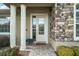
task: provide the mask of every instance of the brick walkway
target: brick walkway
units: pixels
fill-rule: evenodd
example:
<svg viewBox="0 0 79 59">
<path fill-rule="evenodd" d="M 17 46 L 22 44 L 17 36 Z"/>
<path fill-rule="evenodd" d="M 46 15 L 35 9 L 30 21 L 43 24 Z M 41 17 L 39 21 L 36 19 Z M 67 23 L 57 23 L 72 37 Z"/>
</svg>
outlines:
<svg viewBox="0 0 79 59">
<path fill-rule="evenodd" d="M 30 52 L 29 56 L 56 56 L 56 55 L 53 49 L 50 45 L 38 45 L 34 47 L 33 48 L 31 52 Z"/>
</svg>

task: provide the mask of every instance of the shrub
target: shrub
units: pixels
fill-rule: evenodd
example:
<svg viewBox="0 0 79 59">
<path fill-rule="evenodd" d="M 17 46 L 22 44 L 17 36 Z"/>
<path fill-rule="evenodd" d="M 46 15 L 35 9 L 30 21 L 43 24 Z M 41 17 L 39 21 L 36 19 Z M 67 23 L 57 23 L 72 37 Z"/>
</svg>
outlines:
<svg viewBox="0 0 79 59">
<path fill-rule="evenodd" d="M 18 56 L 19 54 L 20 53 L 16 51 L 20 51 L 16 48 L 10 48 L 5 51 L 3 50 L 4 51 L 0 52 L 0 56 Z"/>
<path fill-rule="evenodd" d="M 79 56 L 79 47 L 72 47 L 73 50 L 75 54 L 75 56 Z"/>
<path fill-rule="evenodd" d="M 73 49 L 65 46 L 60 46 L 57 50 L 57 54 L 60 56 L 74 56 L 74 52 Z"/>
</svg>

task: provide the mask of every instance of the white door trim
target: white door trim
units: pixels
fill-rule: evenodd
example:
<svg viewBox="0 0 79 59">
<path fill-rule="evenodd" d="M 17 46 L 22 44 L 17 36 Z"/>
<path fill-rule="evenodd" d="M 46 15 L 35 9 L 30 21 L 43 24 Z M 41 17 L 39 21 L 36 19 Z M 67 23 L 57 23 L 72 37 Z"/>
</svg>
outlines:
<svg viewBox="0 0 79 59">
<path fill-rule="evenodd" d="M 46 16 L 47 22 L 47 27 L 46 25 L 47 28 L 46 33 L 47 31 L 46 36 L 45 40 L 46 38 L 46 43 L 48 43 L 48 13 L 31 13 L 30 16 L 30 38 L 32 38 L 32 16 L 35 15 L 35 16 L 38 15 L 42 15 Z"/>
</svg>

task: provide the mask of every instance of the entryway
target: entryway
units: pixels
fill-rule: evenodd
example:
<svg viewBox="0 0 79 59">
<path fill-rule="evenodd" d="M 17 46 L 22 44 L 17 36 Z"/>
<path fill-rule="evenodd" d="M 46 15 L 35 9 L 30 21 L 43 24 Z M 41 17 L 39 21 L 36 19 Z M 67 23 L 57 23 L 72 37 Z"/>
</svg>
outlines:
<svg viewBox="0 0 79 59">
<path fill-rule="evenodd" d="M 51 45 L 38 45 L 34 47 L 33 48 L 32 50 L 29 54 L 29 56 L 56 56 L 56 54 L 54 50 Z"/>
<path fill-rule="evenodd" d="M 48 43 L 48 14 L 31 14 L 31 38 L 35 39 L 33 40 L 36 41 L 38 43 Z"/>
</svg>

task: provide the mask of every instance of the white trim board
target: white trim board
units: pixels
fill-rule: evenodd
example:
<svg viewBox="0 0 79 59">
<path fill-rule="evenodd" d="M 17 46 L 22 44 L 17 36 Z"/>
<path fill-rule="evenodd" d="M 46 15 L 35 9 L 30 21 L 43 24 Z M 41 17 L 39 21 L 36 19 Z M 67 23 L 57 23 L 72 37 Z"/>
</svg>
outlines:
<svg viewBox="0 0 79 59">
<path fill-rule="evenodd" d="M 8 32 L 3 32 L 5 33 L 1 32 L 0 31 L 0 35 L 10 35 L 10 33 Z"/>
</svg>

